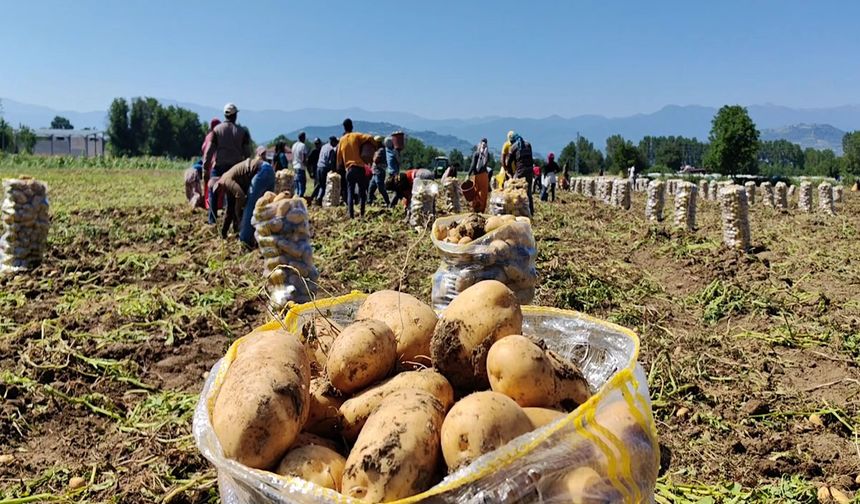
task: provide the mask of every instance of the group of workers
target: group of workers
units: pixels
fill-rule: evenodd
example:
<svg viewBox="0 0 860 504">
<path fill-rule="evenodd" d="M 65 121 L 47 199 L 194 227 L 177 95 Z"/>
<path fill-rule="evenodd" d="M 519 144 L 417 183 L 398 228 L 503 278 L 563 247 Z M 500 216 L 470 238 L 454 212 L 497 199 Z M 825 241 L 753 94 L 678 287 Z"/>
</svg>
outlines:
<svg viewBox="0 0 860 504">
<path fill-rule="evenodd" d="M 308 176 L 314 180 L 314 187 L 307 201 L 322 206 L 329 173 L 336 172 L 341 175 L 341 198 L 347 205 L 349 218 L 355 218 L 357 205 L 360 216 L 364 216 L 367 203 L 373 204 L 377 191 L 386 206 L 393 207 L 403 201 L 408 209 L 415 179 L 434 179 L 431 170 L 418 168 L 400 172 L 400 154 L 404 142 L 396 142 L 392 136 L 386 138 L 353 131 L 353 121 L 348 118 L 343 121 L 343 135 L 339 138 L 332 135 L 325 144 L 317 137 L 308 150 L 305 132 L 300 133 L 292 147 L 283 142 L 276 143 L 270 163 L 266 147 L 260 145 L 252 156 L 250 152 L 251 139 L 248 131 L 237 123 L 238 108 L 230 102 L 224 108 L 224 120 L 212 119 L 202 147 L 202 157 L 185 174 L 186 196 L 192 206 L 208 209 L 208 222 L 213 225 L 217 222 L 219 209 L 225 209 L 220 235 L 226 239 L 231 226 L 242 242 L 251 248 L 255 246 L 252 216 L 255 203 L 266 191 L 274 191 L 276 171 L 291 168 L 294 172 L 294 196 L 306 197 Z M 493 177 L 487 138 L 480 140 L 471 157 L 468 176 L 473 185 L 472 209 L 477 212 L 485 212 L 491 185 L 501 185 L 506 178 L 521 178 L 527 180 L 530 211 L 534 214 L 533 193 L 540 191 L 542 201 L 554 200 L 559 168 L 550 152 L 544 167 L 538 167 L 533 157 L 531 145 L 515 132 L 510 131 L 502 148 L 501 162 L 503 169 L 497 177 Z M 455 167 L 451 167 L 444 176 L 456 176 Z"/>
</svg>

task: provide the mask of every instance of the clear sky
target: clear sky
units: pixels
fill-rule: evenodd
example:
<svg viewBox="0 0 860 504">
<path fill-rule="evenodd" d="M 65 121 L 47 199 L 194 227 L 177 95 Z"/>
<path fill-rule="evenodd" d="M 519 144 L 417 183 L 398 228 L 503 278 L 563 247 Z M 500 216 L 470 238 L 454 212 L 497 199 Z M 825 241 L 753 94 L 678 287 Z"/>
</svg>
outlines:
<svg viewBox="0 0 860 504">
<path fill-rule="evenodd" d="M 709 1 L 492 1 L 484 0 L 284 1 L 158 0 L 138 1 L 3 1 L 0 30 L 0 97 L 57 108 L 83 111 L 105 109 L 113 97 L 145 95 L 216 106 L 232 100 L 245 109 L 341 108 L 355 106 L 371 110 L 406 111 L 433 118 L 502 115 L 541 117 L 553 114 L 569 116 L 591 113 L 613 116 L 652 112 L 667 104 L 706 105 L 772 103 L 795 107 L 831 106 L 860 103 L 860 1 L 731 0 Z"/>
</svg>

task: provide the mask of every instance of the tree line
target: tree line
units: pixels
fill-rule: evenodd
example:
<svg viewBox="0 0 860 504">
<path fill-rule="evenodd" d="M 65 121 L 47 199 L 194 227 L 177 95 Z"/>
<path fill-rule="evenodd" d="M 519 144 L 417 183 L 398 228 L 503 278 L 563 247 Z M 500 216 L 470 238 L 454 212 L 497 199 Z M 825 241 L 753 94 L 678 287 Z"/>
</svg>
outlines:
<svg viewBox="0 0 860 504">
<path fill-rule="evenodd" d="M 208 129 L 208 125 L 200 121 L 198 114 L 182 107 L 172 106 L 164 107 L 153 97 L 137 97 L 132 99 L 130 104 L 124 97 L 113 99 L 108 112 L 108 125 L 107 130 L 109 151 L 116 156 L 136 156 L 143 155 L 188 158 L 199 156 L 202 143 Z"/>
</svg>

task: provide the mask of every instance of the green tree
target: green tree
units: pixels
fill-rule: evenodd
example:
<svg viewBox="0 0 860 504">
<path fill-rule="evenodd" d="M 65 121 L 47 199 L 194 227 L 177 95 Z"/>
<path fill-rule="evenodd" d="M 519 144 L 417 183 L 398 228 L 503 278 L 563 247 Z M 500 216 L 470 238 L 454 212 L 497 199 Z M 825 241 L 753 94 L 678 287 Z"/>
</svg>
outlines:
<svg viewBox="0 0 860 504">
<path fill-rule="evenodd" d="M 757 173 L 757 154 L 759 146 L 759 133 L 744 107 L 736 105 L 732 106 L 722 106 L 715 116 L 712 122 L 712 128 L 709 136 L 710 146 L 706 154 L 704 163 L 707 168 L 723 175 L 733 175 L 743 173 L 753 174 Z"/>
<path fill-rule="evenodd" d="M 860 177 L 860 130 L 856 131 L 850 132 L 844 135 L 842 140 L 844 170 L 846 174 L 856 177 Z"/>
<path fill-rule="evenodd" d="M 805 157 L 802 148 L 798 145 L 783 139 L 774 141 L 762 141 L 759 146 L 758 155 L 759 171 L 769 175 L 782 175 L 791 176 L 804 174 Z"/>
<path fill-rule="evenodd" d="M 434 157 L 445 155 L 443 152 L 430 146 L 426 146 L 423 142 L 413 137 L 407 137 L 406 144 L 401 154 L 401 167 L 405 170 L 415 168 L 429 168 L 432 164 Z"/>
<path fill-rule="evenodd" d="M 161 105 L 153 98 L 145 98 L 137 97 L 132 99 L 129 121 L 129 125 L 132 141 L 131 155 L 140 155 L 149 153 L 150 145 L 150 134 L 154 115 L 156 110 Z"/>
<path fill-rule="evenodd" d="M 115 156 L 129 156 L 134 154 L 134 146 L 129 124 L 129 107 L 127 101 L 123 98 L 115 98 L 111 103 L 108 114 L 108 126 L 107 130 L 109 151 Z"/>
<path fill-rule="evenodd" d="M 154 156 L 167 156 L 173 153 L 174 132 L 169 112 L 158 103 L 151 111 L 151 116 L 144 153 Z"/>
<path fill-rule="evenodd" d="M 570 173 L 575 175 L 576 171 L 575 163 L 576 157 L 576 145 L 573 140 L 563 147 L 557 159 L 557 163 L 563 169 L 567 166 Z"/>
<path fill-rule="evenodd" d="M 200 155 L 200 151 L 205 135 L 208 130 L 208 124 L 202 123 L 199 118 L 198 114 L 184 108 L 171 106 L 168 109 L 174 136 L 174 140 L 172 154 L 181 158 L 192 158 Z"/>
<path fill-rule="evenodd" d="M 459 150 L 455 148 L 451 150 L 448 156 L 449 158 L 450 165 L 459 164 L 462 170 L 464 167 L 467 171 L 470 166 L 467 166 L 464 154 Z"/>
<path fill-rule="evenodd" d="M 15 153 L 15 136 L 13 128 L 0 116 L 0 152 Z"/>
<path fill-rule="evenodd" d="M 16 152 L 32 154 L 37 140 L 35 132 L 30 128 L 24 125 L 19 125 L 19 128 L 15 135 Z"/>
<path fill-rule="evenodd" d="M 810 175 L 833 177 L 837 177 L 842 171 L 842 160 L 836 156 L 834 152 L 830 149 L 822 150 L 808 148 L 803 151 L 804 161 L 804 173 Z"/>
<path fill-rule="evenodd" d="M 617 172 L 626 171 L 629 167 L 634 166 L 637 172 L 644 170 L 645 166 L 645 161 L 638 148 L 633 145 L 631 141 L 624 139 L 621 135 L 615 134 L 606 139 L 606 165 L 610 172 Z"/>
<path fill-rule="evenodd" d="M 74 128 L 70 121 L 66 118 L 61 116 L 55 116 L 51 122 L 50 127 L 54 129 L 59 129 L 70 130 Z"/>
</svg>

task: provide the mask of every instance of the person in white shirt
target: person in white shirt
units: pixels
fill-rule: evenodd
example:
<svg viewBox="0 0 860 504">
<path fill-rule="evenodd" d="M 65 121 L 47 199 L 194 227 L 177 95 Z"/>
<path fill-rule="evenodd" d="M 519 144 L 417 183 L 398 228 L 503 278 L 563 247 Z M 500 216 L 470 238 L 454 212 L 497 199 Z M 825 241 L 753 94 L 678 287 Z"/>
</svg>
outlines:
<svg viewBox="0 0 860 504">
<path fill-rule="evenodd" d="M 307 183 L 306 167 L 308 155 L 307 147 L 305 143 L 306 137 L 305 132 L 301 132 L 298 137 L 298 141 L 295 142 L 292 147 L 292 161 L 295 174 L 295 195 L 299 197 L 304 197 Z"/>
</svg>

